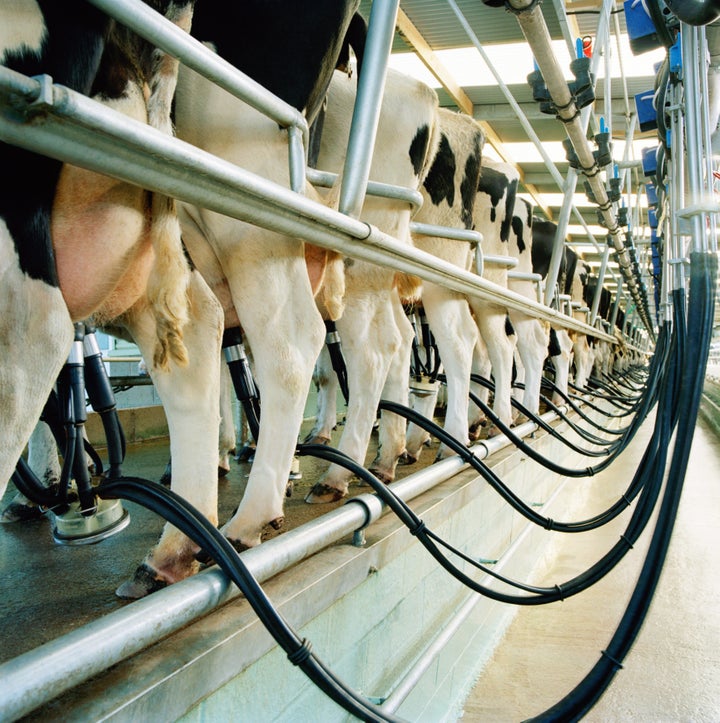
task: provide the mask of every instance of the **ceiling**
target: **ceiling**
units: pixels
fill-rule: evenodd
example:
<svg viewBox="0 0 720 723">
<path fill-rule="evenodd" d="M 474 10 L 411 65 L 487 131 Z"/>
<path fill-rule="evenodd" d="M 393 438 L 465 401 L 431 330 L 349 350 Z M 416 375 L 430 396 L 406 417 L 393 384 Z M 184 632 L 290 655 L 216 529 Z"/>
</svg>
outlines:
<svg viewBox="0 0 720 723">
<path fill-rule="evenodd" d="M 489 7 L 479 0 L 401 0 L 392 53 L 417 53 L 434 76 L 441 105 L 456 108 L 471 114 L 482 123 L 494 154 L 516 164 L 522 177 L 521 190 L 533 198 L 539 215 L 557 220 L 562 199 L 557 181 L 543 161 L 530 157 L 538 155 L 519 151 L 518 142 L 528 143 L 528 134 L 498 84 L 462 84 L 444 60 L 442 51 L 473 47 L 473 43 L 451 5 L 457 6 L 484 50 L 489 54 L 510 43 L 523 43 L 524 39 L 516 17 L 502 8 Z M 595 36 L 602 0 L 546 0 L 540 5 L 551 37 L 566 45 L 578 37 Z M 614 76 L 610 85 L 612 138 L 617 142 L 625 139 L 626 122 L 635 112 L 634 95 L 654 87 L 655 76 L 651 65 L 634 62 L 632 54 L 623 59 L 624 78 Z M 522 68 L 511 68 L 507 60 L 499 71 L 513 98 L 542 142 L 560 142 L 566 138 L 564 125 L 552 116 L 542 114 L 533 99 L 531 87 L 522 78 L 533 70 L 530 60 L 521 59 Z M 574 230 L 567 239 L 578 244 L 578 250 L 589 262 L 599 264 L 600 253 L 591 243 L 587 230 L 602 248 L 606 243 L 604 230 L 598 226 L 596 206 L 588 201 L 583 191 L 583 177 L 578 182 L 577 210 L 588 226 Z M 622 4 L 618 1 L 610 24 L 614 48 L 618 47 L 616 33 L 627 34 Z M 596 84 L 596 112 L 600 115 L 605 107 L 605 81 Z M 635 139 L 646 139 L 646 146 L 657 144 L 655 131 L 635 134 Z M 554 163 L 563 180 L 568 172 L 568 163 L 564 158 Z M 362 0 L 360 10 L 366 18 L 370 17 L 372 0 Z M 642 169 L 633 169 L 635 189 L 643 180 Z M 504 79 L 511 69 L 520 80 L 511 82 Z M 598 131 L 597 116 L 591 119 L 591 134 Z M 643 210 L 639 220 L 641 225 L 647 221 Z M 571 217 L 570 224 L 580 224 L 576 217 Z M 641 75 L 636 74 L 640 65 L 645 69 Z M 642 235 L 638 227 L 636 238 Z M 609 273 L 619 276 L 614 269 Z"/>
</svg>

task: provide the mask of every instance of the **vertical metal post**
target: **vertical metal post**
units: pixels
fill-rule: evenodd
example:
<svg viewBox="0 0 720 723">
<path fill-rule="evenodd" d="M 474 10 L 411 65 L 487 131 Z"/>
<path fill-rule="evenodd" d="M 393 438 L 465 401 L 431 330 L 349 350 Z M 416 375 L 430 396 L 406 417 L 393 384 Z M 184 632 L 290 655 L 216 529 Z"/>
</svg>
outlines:
<svg viewBox="0 0 720 723">
<path fill-rule="evenodd" d="M 339 211 L 354 218 L 359 218 L 365 196 L 379 118 L 380 106 L 384 90 L 388 59 L 396 26 L 399 0 L 374 0 L 371 11 L 368 36 L 363 61 L 363 69 L 358 81 L 358 92 L 352 121 L 339 201 Z"/>
<path fill-rule="evenodd" d="M 556 235 L 547 276 L 544 301 L 548 307 L 552 304 L 558 276 L 564 250 L 565 238 L 572 205 L 572 199 L 577 185 L 578 175 L 575 169 L 569 168 L 563 191 L 564 197 L 558 218 Z"/>
<path fill-rule="evenodd" d="M 610 247 L 606 246 L 598 273 L 598 278 L 591 309 L 590 319 L 589 321 L 590 325 L 594 325 L 596 320 L 605 275 L 609 258 L 610 251 Z"/>
<path fill-rule="evenodd" d="M 618 286 L 613 306 L 610 322 L 610 332 L 613 333 L 615 328 L 619 309 L 619 304 L 623 295 L 622 281 L 618 282 Z"/>
</svg>

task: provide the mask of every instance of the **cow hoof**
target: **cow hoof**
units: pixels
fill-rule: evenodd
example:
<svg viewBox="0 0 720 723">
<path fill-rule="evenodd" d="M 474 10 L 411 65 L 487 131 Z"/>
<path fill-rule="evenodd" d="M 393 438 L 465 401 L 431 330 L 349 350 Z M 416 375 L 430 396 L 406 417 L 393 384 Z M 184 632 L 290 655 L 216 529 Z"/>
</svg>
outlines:
<svg viewBox="0 0 720 723">
<path fill-rule="evenodd" d="M 305 498 L 305 502 L 311 504 L 329 503 L 338 501 L 344 498 L 347 493 L 338 489 L 322 483 L 316 483 Z"/>
<path fill-rule="evenodd" d="M 239 451 L 235 457 L 236 462 L 252 462 L 256 450 L 254 445 L 246 444 Z"/>
<path fill-rule="evenodd" d="M 326 446 L 330 444 L 331 438 L 327 436 L 320 434 L 314 435 L 311 433 L 304 439 L 303 444 L 317 444 Z"/>
<path fill-rule="evenodd" d="M 497 436 L 500 436 L 502 433 L 498 427 L 494 423 L 488 427 L 486 438 L 490 439 Z"/>
<path fill-rule="evenodd" d="M 273 520 L 268 523 L 272 529 L 276 530 L 280 530 L 284 526 L 285 520 L 285 516 L 281 516 Z"/>
<path fill-rule="evenodd" d="M 485 428 L 487 424 L 487 420 L 482 420 L 471 425 L 469 429 L 469 439 L 472 441 L 476 441 L 480 439 Z"/>
<path fill-rule="evenodd" d="M 403 465 L 411 465 L 416 464 L 419 458 L 419 455 L 416 456 L 405 451 L 400 456 L 398 459 L 398 464 Z"/>
<path fill-rule="evenodd" d="M 218 466 L 218 479 L 221 479 L 225 477 L 229 474 L 229 468 Z"/>
<path fill-rule="evenodd" d="M 382 482 L 387 485 L 394 481 L 394 475 L 382 470 L 377 468 L 371 467 L 369 470 L 376 478 Z"/>
<path fill-rule="evenodd" d="M 116 591 L 116 596 L 122 599 L 139 599 L 159 590 L 166 587 L 168 583 L 164 580 L 158 577 L 156 572 L 143 562 L 136 570 L 132 579 L 122 584 Z"/>
<path fill-rule="evenodd" d="M 285 495 L 287 499 L 288 498 L 292 497 L 292 495 L 294 491 L 294 481 L 293 479 L 289 479 L 286 485 Z"/>
<path fill-rule="evenodd" d="M 0 523 L 5 524 L 9 524 L 17 522 L 25 522 L 39 519 L 44 515 L 38 506 L 30 504 L 23 504 L 15 502 L 11 502 L 0 514 Z"/>
</svg>

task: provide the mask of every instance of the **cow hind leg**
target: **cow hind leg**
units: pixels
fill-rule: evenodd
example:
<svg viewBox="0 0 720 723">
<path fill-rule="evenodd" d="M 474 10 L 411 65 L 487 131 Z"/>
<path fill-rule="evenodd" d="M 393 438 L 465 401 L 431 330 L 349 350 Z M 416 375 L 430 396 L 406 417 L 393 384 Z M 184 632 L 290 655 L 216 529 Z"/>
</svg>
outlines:
<svg viewBox="0 0 720 723">
<path fill-rule="evenodd" d="M 400 348 L 401 341 L 393 311 L 386 294 L 365 295 L 358 299 L 347 297 L 343 317 L 336 322 L 344 347 L 349 389 L 349 400 L 345 425 L 338 446 L 341 451 L 360 464 L 364 464 L 380 397 L 393 357 Z M 306 497 L 308 503 L 324 503 L 338 500 L 346 495 L 352 473 L 338 465 L 332 464 Z"/>
<path fill-rule="evenodd" d="M 428 319 L 437 344 L 447 381 L 447 408 L 445 416 L 444 430 L 462 444 L 467 445 L 469 441 L 469 431 L 468 426 L 470 379 L 474 349 L 477 341 L 477 327 L 471 316 L 467 300 L 454 292 L 432 285 L 427 285 L 423 293 L 423 301 Z M 442 459 L 454 453 L 445 445 L 441 445 L 438 451 L 438 459 Z"/>
<path fill-rule="evenodd" d="M 44 421 L 39 421 L 34 428 L 28 443 L 28 464 L 45 488 L 59 483 L 61 472 L 56 442 L 48 425 Z M 19 492 L 0 513 L 0 523 L 21 522 L 39 518 L 43 515 L 40 507 Z"/>
<path fill-rule="evenodd" d="M 383 399 L 394 402 L 404 406 L 408 406 L 408 380 L 413 334 L 413 329 L 398 299 L 395 295 L 392 301 L 395 323 L 400 336 L 400 345 L 391 362 L 382 395 Z M 402 416 L 382 410 L 379 428 L 379 441 L 377 453 L 370 467 L 370 471 L 383 481 L 387 483 L 394 481 L 397 462 L 405 450 L 406 420 Z"/>
<path fill-rule="evenodd" d="M 328 444 L 331 440 L 331 435 L 337 424 L 337 396 L 339 385 L 336 374 L 332 367 L 331 359 L 326 345 L 324 345 L 316 362 L 313 375 L 317 396 L 317 410 L 315 422 L 311 430 L 304 439 L 305 444 Z"/>
<path fill-rule="evenodd" d="M 153 366 L 149 371 L 165 409 L 169 429 L 172 467 L 172 489 L 207 517 L 213 524 L 217 524 L 217 475 L 219 420 L 221 331 L 223 323 L 221 307 L 198 273 L 193 271 L 188 288 L 190 320 L 184 331 L 185 344 L 188 350 L 187 365 L 171 362 L 164 368 Z M 119 587 L 115 594 L 122 598 L 138 598 L 189 576 L 198 570 L 197 546 L 168 522 L 159 541 L 136 571 L 134 577 Z M 125 315 L 123 321 L 144 355 L 153 349 L 158 331 L 154 315 L 144 299 Z"/>
<path fill-rule="evenodd" d="M 240 505 L 230 521 L 221 529 L 237 550 L 259 545 L 267 525 L 279 530 L 284 521 L 284 500 L 315 361 L 319 355 L 324 338 L 324 326 L 312 295 L 303 258 L 300 254 L 285 261 L 275 258 L 275 265 L 264 259 L 261 273 L 249 267 L 243 257 L 227 276 L 232 280 L 233 296 L 255 365 L 256 378 L 261 400 L 260 430 L 252 467 Z M 248 300 L 248 304 L 243 310 L 242 299 Z M 250 309 L 249 300 L 257 300 Z M 288 247 L 289 256 L 294 247 Z"/>
</svg>

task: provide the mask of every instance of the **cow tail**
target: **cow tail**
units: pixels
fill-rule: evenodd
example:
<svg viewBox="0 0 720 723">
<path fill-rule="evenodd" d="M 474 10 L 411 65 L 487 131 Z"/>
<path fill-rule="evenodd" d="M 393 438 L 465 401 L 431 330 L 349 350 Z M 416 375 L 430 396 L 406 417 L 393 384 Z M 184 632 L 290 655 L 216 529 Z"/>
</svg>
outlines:
<svg viewBox="0 0 720 723">
<path fill-rule="evenodd" d="M 157 323 L 158 341 L 154 357 L 155 366 L 166 369 L 171 360 L 183 366 L 188 363 L 188 354 L 183 339 L 183 329 L 189 318 L 188 297 L 187 293 L 190 277 L 190 269 L 182 247 L 181 232 L 174 199 L 158 194 L 153 194 L 152 210 L 153 226 L 152 237 L 155 254 L 155 263 L 148 286 L 148 296 Z M 148 106 L 148 119 L 150 125 L 169 135 L 173 135 L 171 116 L 172 102 L 176 87 L 179 68 L 179 61 L 158 48 L 154 48 L 152 52 Z M 171 0 L 164 8 L 166 17 L 186 32 L 190 32 L 195 0 Z"/>
<path fill-rule="evenodd" d="M 156 367 L 166 369 L 171 361 L 184 367 L 188 362 L 188 354 L 183 339 L 183 330 L 189 318 L 189 302 L 187 292 L 190 279 L 190 269 L 182 248 L 179 223 L 177 218 L 174 199 L 159 194 L 153 194 L 152 209 L 153 213 L 152 240 L 155 256 L 155 260 L 148 284 L 148 298 L 156 321 L 158 341 L 153 360 Z"/>
</svg>

